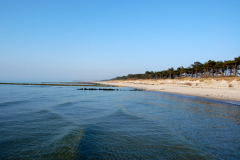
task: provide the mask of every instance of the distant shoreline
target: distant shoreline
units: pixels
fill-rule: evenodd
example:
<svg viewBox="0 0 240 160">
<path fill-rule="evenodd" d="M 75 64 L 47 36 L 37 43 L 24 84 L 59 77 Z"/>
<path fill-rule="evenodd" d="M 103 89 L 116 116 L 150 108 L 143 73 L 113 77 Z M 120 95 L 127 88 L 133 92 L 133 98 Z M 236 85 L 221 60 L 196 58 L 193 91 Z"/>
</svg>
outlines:
<svg viewBox="0 0 240 160">
<path fill-rule="evenodd" d="M 66 83 L 68 82 L 62 82 L 56 83 L 58 82 L 50 83 L 51 82 L 47 83 L 45 82 L 43 83 L 0 83 L 0 85 L 3 84 L 2 85 L 6 84 L 4 85 L 34 85 L 49 86 L 87 86 L 98 87 L 102 86 L 101 87 L 105 86 L 106 87 L 109 85 L 98 84 L 90 82 L 86 83 L 85 81 L 84 83 L 80 82 L 79 84 L 76 84 L 76 82 L 70 83 L 72 82 Z"/>
<path fill-rule="evenodd" d="M 141 89 L 149 91 L 153 91 L 169 93 L 192 96 L 200 97 L 210 99 L 228 101 L 233 101 L 240 102 L 240 82 L 239 78 L 230 80 L 202 79 L 196 79 L 189 78 L 185 79 L 163 79 L 159 80 L 149 79 L 127 80 L 114 80 L 106 81 L 80 82 L 65 82 L 59 83 L 61 82 L 37 83 L 0 83 L 0 85 L 27 85 L 50 86 L 77 86 L 100 87 L 128 87 Z"/>
<path fill-rule="evenodd" d="M 157 80 L 149 79 L 127 80 L 121 80 L 99 81 L 94 83 L 109 85 L 137 88 L 150 91 L 154 91 L 161 92 L 178 94 L 192 96 L 200 97 L 210 99 L 228 101 L 233 101 L 240 102 L 240 83 L 239 78 L 235 80 L 229 81 L 225 80 L 205 79 L 201 79 L 203 80 L 188 78 L 190 79 L 178 79 L 180 80 L 173 79 Z"/>
</svg>

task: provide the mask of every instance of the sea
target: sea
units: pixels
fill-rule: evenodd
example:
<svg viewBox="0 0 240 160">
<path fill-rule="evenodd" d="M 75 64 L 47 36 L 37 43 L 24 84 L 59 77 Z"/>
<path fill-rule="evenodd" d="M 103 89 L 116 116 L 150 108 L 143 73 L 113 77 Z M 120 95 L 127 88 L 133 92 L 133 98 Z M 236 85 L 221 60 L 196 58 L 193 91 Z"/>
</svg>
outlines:
<svg viewBox="0 0 240 160">
<path fill-rule="evenodd" d="M 197 97 L 149 91 L 135 91 L 130 88 L 124 87 L 113 87 L 109 86 L 104 88 L 114 88 L 114 90 L 88 90 L 90 86 L 83 87 L 79 86 L 24 85 L 16 85 L 0 84 L 0 160 L 9 159 L 164 159 L 168 160 L 183 159 L 224 159 L 234 160 L 240 159 L 240 102 L 212 100 Z M 99 88 L 97 85 L 90 88 Z"/>
</svg>

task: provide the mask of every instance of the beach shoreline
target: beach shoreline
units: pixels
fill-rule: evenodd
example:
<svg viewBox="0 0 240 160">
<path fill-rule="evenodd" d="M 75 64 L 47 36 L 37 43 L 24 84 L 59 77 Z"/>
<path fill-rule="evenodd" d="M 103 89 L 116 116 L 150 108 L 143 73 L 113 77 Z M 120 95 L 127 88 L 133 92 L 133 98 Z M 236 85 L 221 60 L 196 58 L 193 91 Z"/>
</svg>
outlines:
<svg viewBox="0 0 240 160">
<path fill-rule="evenodd" d="M 145 79 L 131 80 L 119 80 L 101 81 L 93 82 L 95 83 L 115 86 L 124 87 L 138 88 L 141 89 L 148 91 L 153 91 L 169 93 L 184 95 L 200 97 L 210 99 L 228 101 L 233 101 L 240 102 L 240 77 L 235 78 L 237 79 L 230 79 L 232 80 L 224 79 L 221 80 L 217 79 L 192 79 L 188 78 L 184 79 L 173 79 L 157 80 L 149 79 L 143 80 Z"/>
</svg>

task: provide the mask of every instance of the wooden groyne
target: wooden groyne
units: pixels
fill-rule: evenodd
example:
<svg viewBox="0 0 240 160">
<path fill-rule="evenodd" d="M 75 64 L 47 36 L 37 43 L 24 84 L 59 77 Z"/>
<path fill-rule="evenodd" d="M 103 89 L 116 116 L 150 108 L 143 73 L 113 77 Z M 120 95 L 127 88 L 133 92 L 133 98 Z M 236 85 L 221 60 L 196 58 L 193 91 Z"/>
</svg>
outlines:
<svg viewBox="0 0 240 160">
<path fill-rule="evenodd" d="M 108 88 L 80 88 L 76 90 L 86 90 L 97 91 L 95 90 L 104 91 L 143 91 L 143 89 L 134 89 L 126 90 L 122 89 Z"/>
</svg>

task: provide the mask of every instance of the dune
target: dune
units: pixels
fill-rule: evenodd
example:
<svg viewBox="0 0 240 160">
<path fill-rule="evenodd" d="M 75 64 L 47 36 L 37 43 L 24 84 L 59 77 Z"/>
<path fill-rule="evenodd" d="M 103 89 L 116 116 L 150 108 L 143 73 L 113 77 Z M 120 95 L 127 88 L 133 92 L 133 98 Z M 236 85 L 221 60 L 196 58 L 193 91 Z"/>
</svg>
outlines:
<svg viewBox="0 0 240 160">
<path fill-rule="evenodd" d="M 127 87 L 138 88 L 150 91 L 155 91 L 171 93 L 202 97 L 212 99 L 216 99 L 230 101 L 236 101 L 240 102 L 240 77 L 236 77 L 208 78 L 202 78 L 198 79 L 192 78 L 186 77 L 188 78 L 178 79 L 157 79 L 159 80 L 152 79 L 148 79 L 126 80 L 115 80 L 105 81 L 95 82 L 97 83 L 110 85 L 117 86 Z"/>
</svg>

